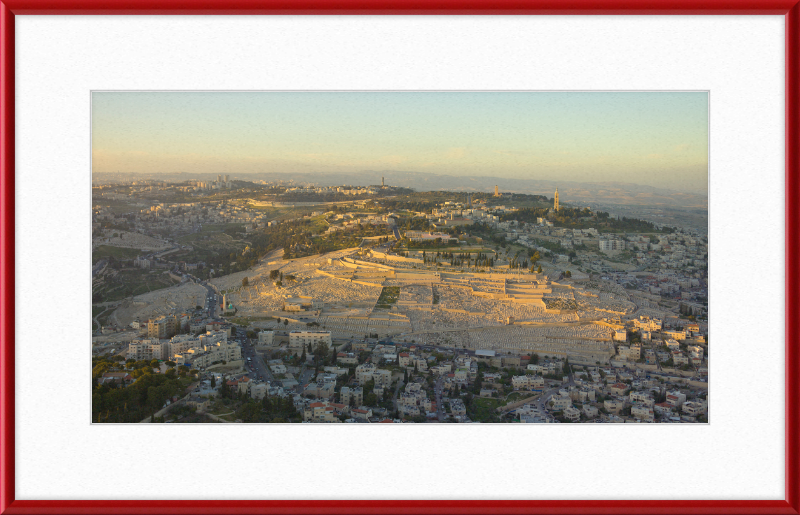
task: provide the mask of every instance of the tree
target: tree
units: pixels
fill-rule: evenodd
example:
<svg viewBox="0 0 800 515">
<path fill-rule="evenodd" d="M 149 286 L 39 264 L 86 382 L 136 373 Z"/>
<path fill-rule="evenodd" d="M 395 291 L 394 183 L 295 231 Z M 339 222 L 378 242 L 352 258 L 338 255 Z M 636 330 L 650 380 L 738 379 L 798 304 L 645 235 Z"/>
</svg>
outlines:
<svg viewBox="0 0 800 515">
<path fill-rule="evenodd" d="M 284 319 L 283 323 L 286 327 L 288 324 L 288 319 Z"/>
<path fill-rule="evenodd" d="M 302 355 L 301 353 L 300 359 L 301 363 L 304 363 L 306 360 L 306 350 L 305 346 L 303 346 Z"/>
<path fill-rule="evenodd" d="M 214 375 L 212 373 L 211 380 L 211 387 L 214 388 L 216 387 L 216 379 Z"/>
<path fill-rule="evenodd" d="M 173 361 L 166 361 L 165 364 L 169 367 L 175 367 L 176 365 L 177 364 Z"/>
<path fill-rule="evenodd" d="M 330 351 L 327 344 L 324 342 L 318 342 L 314 350 L 314 356 L 315 368 L 318 368 L 320 365 L 325 363 L 327 358 Z"/>
<path fill-rule="evenodd" d="M 247 287 L 249 283 L 249 281 L 247 277 L 244 277 L 242 280 L 242 287 Z"/>
<path fill-rule="evenodd" d="M 540 265 L 537 270 L 537 273 L 541 274 L 543 271 L 542 267 L 540 266 L 542 265 Z"/>
<path fill-rule="evenodd" d="M 479 369 L 476 376 L 473 391 L 477 394 L 479 395 L 482 387 L 483 378 L 483 374 L 481 370 Z"/>
</svg>

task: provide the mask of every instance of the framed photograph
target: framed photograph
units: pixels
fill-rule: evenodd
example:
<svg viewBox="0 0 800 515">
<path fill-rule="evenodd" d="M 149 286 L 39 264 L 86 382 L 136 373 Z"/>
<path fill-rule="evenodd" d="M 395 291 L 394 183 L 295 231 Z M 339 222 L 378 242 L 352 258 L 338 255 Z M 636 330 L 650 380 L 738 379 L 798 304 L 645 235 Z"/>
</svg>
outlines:
<svg viewBox="0 0 800 515">
<path fill-rule="evenodd" d="M 292 2 L 285 4 L 226 3 L 4 2 L 2 28 L 2 211 L 2 475 L 0 513 L 464 513 L 799 513 L 797 271 L 800 6 L 787 2 L 530 2 L 524 3 Z M 91 346 L 82 345 L 92 318 Z"/>
</svg>

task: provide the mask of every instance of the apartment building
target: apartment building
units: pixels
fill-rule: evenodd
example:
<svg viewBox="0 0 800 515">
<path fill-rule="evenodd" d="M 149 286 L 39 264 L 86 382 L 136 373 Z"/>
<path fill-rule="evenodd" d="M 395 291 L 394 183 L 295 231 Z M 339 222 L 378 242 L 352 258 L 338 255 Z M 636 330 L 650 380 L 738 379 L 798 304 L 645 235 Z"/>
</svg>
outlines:
<svg viewBox="0 0 800 515">
<path fill-rule="evenodd" d="M 128 345 L 127 354 L 127 359 L 146 360 L 150 360 L 154 359 L 163 360 L 167 359 L 169 355 L 169 342 L 156 339 L 145 339 L 143 340 L 134 340 Z"/>
<path fill-rule="evenodd" d="M 572 422 L 578 422 L 580 419 L 580 411 L 576 408 L 572 406 L 569 406 L 563 410 L 563 417 Z"/>
<path fill-rule="evenodd" d="M 363 404 L 363 389 L 361 386 L 352 388 L 348 387 L 342 387 L 340 391 L 340 403 L 347 406 L 359 406 Z"/>
<path fill-rule="evenodd" d="M 452 415 L 457 416 L 466 416 L 466 407 L 461 399 L 450 399 L 449 403 L 451 410 Z"/>
<path fill-rule="evenodd" d="M 662 331 L 662 334 L 667 337 L 677 340 L 684 340 L 688 337 L 685 331 L 675 330 L 668 330 L 666 331 Z"/>
<path fill-rule="evenodd" d="M 655 402 L 653 398 L 649 394 L 642 392 L 630 392 L 629 399 L 632 404 L 640 404 L 652 408 Z"/>
<path fill-rule="evenodd" d="M 301 331 L 291 331 L 289 334 L 289 348 L 298 348 L 307 347 L 310 343 L 312 349 L 320 342 L 325 343 L 329 348 L 332 347 L 331 331 Z"/>
<path fill-rule="evenodd" d="M 526 390 L 543 388 L 545 384 L 543 376 L 531 375 L 524 375 L 520 376 L 512 376 L 512 387 L 516 390 L 522 389 Z"/>
<path fill-rule="evenodd" d="M 168 339 L 176 334 L 178 325 L 178 319 L 173 315 L 165 315 L 157 318 L 148 320 L 147 327 L 147 334 L 148 338 Z"/>
<path fill-rule="evenodd" d="M 261 348 L 273 346 L 274 342 L 274 331 L 267 331 L 263 330 L 258 333 L 258 338 L 257 347 Z"/>
<path fill-rule="evenodd" d="M 675 407 L 679 407 L 683 405 L 686 400 L 686 395 L 682 393 L 678 390 L 674 390 L 672 391 L 667 391 L 666 398 L 666 402 L 670 404 L 671 406 Z"/>
<path fill-rule="evenodd" d="M 681 407 L 681 411 L 685 414 L 691 416 L 698 416 L 703 414 L 706 412 L 707 406 L 705 403 L 697 401 L 686 401 Z"/>
<path fill-rule="evenodd" d="M 336 409 L 331 403 L 325 402 L 315 402 L 303 407 L 303 422 L 324 423 L 334 423 L 341 422 L 336 414 Z"/>
<path fill-rule="evenodd" d="M 633 417 L 646 422 L 653 422 L 654 418 L 654 412 L 652 408 L 647 406 L 641 405 L 634 405 L 631 409 L 631 414 Z"/>
<path fill-rule="evenodd" d="M 606 399 L 603 406 L 606 411 L 617 414 L 624 408 L 624 401 L 617 399 Z"/>
<path fill-rule="evenodd" d="M 354 353 L 345 353 L 339 352 L 341 353 L 337 353 L 337 362 L 344 365 L 358 365 L 358 356 Z"/>
<path fill-rule="evenodd" d="M 608 389 L 610 394 L 622 396 L 628 390 L 628 386 L 623 383 L 616 383 L 609 386 Z"/>
<path fill-rule="evenodd" d="M 374 379 L 376 387 L 387 387 L 391 386 L 392 380 L 392 374 L 390 370 L 380 369 L 375 369 L 372 373 L 372 379 Z"/>
<path fill-rule="evenodd" d="M 373 378 L 373 374 L 377 369 L 375 365 L 371 363 L 365 363 L 356 367 L 355 374 L 355 378 L 359 385 L 363 385 Z"/>
<path fill-rule="evenodd" d="M 571 399 L 568 395 L 564 395 L 558 394 L 560 395 L 555 395 L 551 398 L 552 406 L 554 411 L 558 411 L 563 410 L 572 405 Z"/>
</svg>

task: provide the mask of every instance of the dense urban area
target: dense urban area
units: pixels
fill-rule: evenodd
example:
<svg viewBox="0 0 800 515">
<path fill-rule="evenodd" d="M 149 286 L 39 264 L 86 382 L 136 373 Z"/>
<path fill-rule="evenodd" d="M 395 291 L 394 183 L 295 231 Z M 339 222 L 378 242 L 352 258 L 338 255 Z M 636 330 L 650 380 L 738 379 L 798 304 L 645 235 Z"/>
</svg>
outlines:
<svg viewBox="0 0 800 515">
<path fill-rule="evenodd" d="M 668 225 L 597 210 L 558 194 L 534 195 L 503 192 L 418 191 L 386 184 L 326 186 L 288 181 L 251 181 L 221 176 L 173 182 L 94 177 L 92 196 L 92 421 L 139 423 L 325 422 L 330 423 L 708 423 L 707 235 L 694 227 Z"/>
</svg>

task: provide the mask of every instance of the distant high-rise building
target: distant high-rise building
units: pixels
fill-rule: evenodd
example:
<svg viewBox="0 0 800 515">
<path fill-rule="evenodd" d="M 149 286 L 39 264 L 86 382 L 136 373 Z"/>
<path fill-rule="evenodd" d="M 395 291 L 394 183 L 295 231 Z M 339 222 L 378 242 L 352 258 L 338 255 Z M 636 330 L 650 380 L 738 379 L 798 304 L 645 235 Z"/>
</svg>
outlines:
<svg viewBox="0 0 800 515">
<path fill-rule="evenodd" d="M 555 191 L 554 202 L 554 209 L 557 213 L 559 210 L 559 196 L 557 188 Z"/>
<path fill-rule="evenodd" d="M 500 195 L 499 190 L 497 185 L 495 185 L 495 189 L 494 196 L 496 197 L 500 197 Z"/>
<path fill-rule="evenodd" d="M 385 181 L 384 179 L 386 178 L 382 177 L 382 181 L 381 186 L 383 188 L 385 188 Z"/>
<path fill-rule="evenodd" d="M 229 176 L 230 175 L 226 174 L 224 176 L 224 182 L 227 183 L 229 182 Z"/>
<path fill-rule="evenodd" d="M 222 182 L 222 175 L 220 174 L 219 173 L 217 182 L 220 183 Z"/>
</svg>

